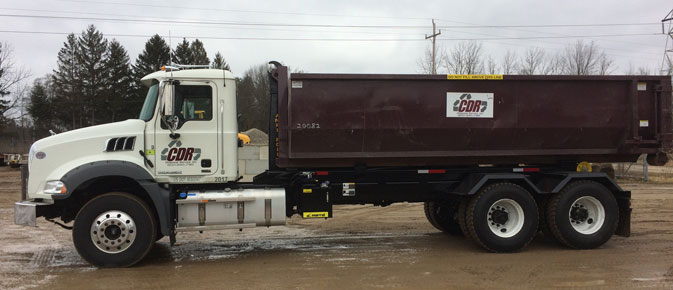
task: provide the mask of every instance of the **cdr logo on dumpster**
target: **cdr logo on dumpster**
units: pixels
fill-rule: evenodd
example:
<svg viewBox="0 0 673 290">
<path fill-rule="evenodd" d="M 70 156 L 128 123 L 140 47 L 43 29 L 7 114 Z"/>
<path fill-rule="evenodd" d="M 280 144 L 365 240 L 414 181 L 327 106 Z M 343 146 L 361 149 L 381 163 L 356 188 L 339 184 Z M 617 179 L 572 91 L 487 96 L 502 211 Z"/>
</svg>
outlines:
<svg viewBox="0 0 673 290">
<path fill-rule="evenodd" d="M 494 93 L 477 93 L 455 92 L 447 92 L 447 104 L 446 117 L 451 118 L 493 118 L 493 107 Z"/>
</svg>

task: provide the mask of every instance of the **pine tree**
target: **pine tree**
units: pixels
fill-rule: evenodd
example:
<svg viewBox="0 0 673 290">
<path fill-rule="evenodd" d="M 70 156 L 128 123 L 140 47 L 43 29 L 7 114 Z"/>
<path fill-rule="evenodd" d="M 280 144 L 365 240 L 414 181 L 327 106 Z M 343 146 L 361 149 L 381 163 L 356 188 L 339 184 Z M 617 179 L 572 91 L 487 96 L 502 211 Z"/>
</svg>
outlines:
<svg viewBox="0 0 673 290">
<path fill-rule="evenodd" d="M 160 70 L 163 65 L 168 65 L 170 57 L 170 49 L 162 37 L 157 34 L 149 39 L 145 44 L 145 48 L 135 61 L 133 68 L 136 80 L 139 80 L 146 75 Z"/>
<path fill-rule="evenodd" d="M 49 81 L 50 77 L 40 79 L 36 79 L 30 93 L 30 103 L 28 107 L 28 112 L 32 118 L 33 122 L 33 127 L 38 137 L 46 136 L 49 129 L 53 128 L 54 112 L 52 108 L 52 99 L 49 94 Z"/>
<path fill-rule="evenodd" d="M 161 36 L 155 34 L 146 42 L 144 51 L 137 58 L 133 67 L 134 78 L 136 82 L 135 85 L 135 93 L 137 98 L 143 99 L 149 89 L 140 83 L 140 79 L 149 74 L 160 70 L 163 65 L 168 65 L 170 58 L 170 48 Z"/>
<path fill-rule="evenodd" d="M 136 117 L 142 105 L 142 99 L 135 97 L 134 92 L 134 82 L 130 64 L 130 59 L 125 49 L 118 41 L 113 39 L 110 43 L 107 54 L 108 56 L 105 63 L 106 71 L 106 81 L 104 99 L 105 109 L 107 112 L 105 121 L 113 122 L 130 118 Z"/>
<path fill-rule="evenodd" d="M 172 61 L 177 64 L 181 64 L 185 65 L 192 64 L 192 52 L 190 48 L 190 43 L 184 38 L 183 37 L 183 41 L 177 45 L 175 49 L 173 51 L 172 57 Z"/>
<path fill-rule="evenodd" d="M 82 104 L 81 100 L 82 86 L 80 79 L 78 77 L 80 68 L 75 56 L 77 52 L 77 40 L 75 34 L 69 34 L 58 54 L 57 61 L 57 69 L 53 70 L 52 80 L 54 93 L 54 102 L 59 104 L 59 108 L 62 113 L 57 115 L 57 122 L 62 126 L 69 129 L 73 129 L 82 127 L 81 119 L 82 109 Z"/>
<path fill-rule="evenodd" d="M 221 69 L 231 71 L 230 67 L 229 65 L 221 54 L 220 52 L 217 52 L 214 59 L 212 63 L 212 67 L 217 69 Z"/>
<path fill-rule="evenodd" d="M 94 25 L 90 25 L 79 37 L 77 43 L 76 59 L 81 68 L 78 72 L 77 76 L 82 82 L 82 91 L 87 101 L 85 109 L 90 116 L 88 121 L 88 125 L 93 125 L 97 124 L 96 115 L 96 110 L 102 110 L 103 102 L 101 102 L 103 95 L 105 83 L 107 82 L 107 74 L 105 66 L 105 61 L 107 57 L 107 42 L 102 33 L 97 30 Z"/>
<path fill-rule="evenodd" d="M 206 65 L 210 64 L 210 61 L 208 57 L 202 42 L 197 39 L 196 39 L 191 43 L 190 47 L 191 55 L 191 63 L 189 64 L 198 65 Z"/>
</svg>

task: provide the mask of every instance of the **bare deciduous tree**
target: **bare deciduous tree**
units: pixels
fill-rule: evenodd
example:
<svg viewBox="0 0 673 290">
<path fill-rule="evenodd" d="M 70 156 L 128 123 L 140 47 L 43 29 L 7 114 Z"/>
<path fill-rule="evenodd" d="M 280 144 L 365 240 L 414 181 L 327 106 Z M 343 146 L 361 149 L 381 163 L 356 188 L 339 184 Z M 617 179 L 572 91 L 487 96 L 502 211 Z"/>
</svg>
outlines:
<svg viewBox="0 0 673 290">
<path fill-rule="evenodd" d="M 507 75 L 514 74 L 518 69 L 517 57 L 515 52 L 508 50 L 505 55 L 503 59 L 502 66 L 503 73 Z"/>
<path fill-rule="evenodd" d="M 6 43 L 0 43 L 0 128 L 9 120 L 17 120 L 23 118 L 25 115 L 23 108 L 25 101 L 26 86 L 22 82 L 31 75 L 26 69 L 16 66 L 13 60 L 13 49 Z"/>
<path fill-rule="evenodd" d="M 561 54 L 556 54 L 548 58 L 547 61 L 546 69 L 544 73 L 544 74 L 553 75 L 557 75 L 564 74 L 564 56 Z"/>
<path fill-rule="evenodd" d="M 478 74 L 483 72 L 482 49 L 481 43 L 475 42 L 462 42 L 454 46 L 447 54 L 444 58 L 444 64 L 449 74 Z"/>
<path fill-rule="evenodd" d="M 491 74 L 495 74 L 498 72 L 499 68 L 497 62 L 489 55 L 486 60 L 485 63 L 485 67 L 486 73 Z"/>
<path fill-rule="evenodd" d="M 636 72 L 637 75 L 650 75 L 651 73 L 651 71 L 649 67 L 639 67 Z"/>
<path fill-rule="evenodd" d="M 544 50 L 538 47 L 534 47 L 526 50 L 524 54 L 521 58 L 518 73 L 524 75 L 529 75 L 542 74 L 546 72 L 545 65 L 545 59 L 546 55 Z"/>
<path fill-rule="evenodd" d="M 598 71 L 599 76 L 600 75 L 608 75 L 612 73 L 614 69 L 614 64 L 613 60 L 609 58 L 603 53 L 602 52 L 599 58 Z"/>
<path fill-rule="evenodd" d="M 563 67 L 563 71 L 565 74 L 576 75 L 585 75 L 598 74 L 602 71 L 607 73 L 612 65 L 612 61 L 608 59 L 604 52 L 599 51 L 599 49 L 593 41 L 589 43 L 585 43 L 580 40 L 573 45 L 567 47 L 563 55 L 562 61 Z M 605 67 L 601 68 L 601 62 Z"/>
<path fill-rule="evenodd" d="M 436 49 L 436 52 L 440 54 L 435 56 L 434 67 L 433 69 L 432 51 L 431 47 L 427 47 L 423 55 L 417 62 L 418 67 L 420 73 L 425 74 L 433 74 L 433 70 L 436 74 L 438 72 L 443 58 L 441 54 L 442 49 Z"/>
</svg>

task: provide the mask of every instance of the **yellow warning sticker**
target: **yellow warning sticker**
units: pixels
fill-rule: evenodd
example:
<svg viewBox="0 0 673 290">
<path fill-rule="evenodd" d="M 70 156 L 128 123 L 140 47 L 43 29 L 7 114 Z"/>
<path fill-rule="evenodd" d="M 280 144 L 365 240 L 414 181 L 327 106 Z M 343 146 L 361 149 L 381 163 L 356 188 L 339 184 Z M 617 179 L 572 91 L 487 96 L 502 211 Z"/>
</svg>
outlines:
<svg viewBox="0 0 673 290">
<path fill-rule="evenodd" d="M 304 212 L 303 214 L 303 218 L 327 218 L 329 217 L 329 213 L 327 212 Z"/>
<path fill-rule="evenodd" d="M 148 149 L 147 151 L 146 149 L 146 154 L 147 156 L 151 156 L 155 155 L 155 150 L 153 149 Z"/>
<path fill-rule="evenodd" d="M 460 75 L 456 75 L 448 74 L 446 79 L 453 80 L 501 80 L 503 79 L 503 75 L 492 75 L 476 74 Z"/>
<path fill-rule="evenodd" d="M 312 189 L 308 188 L 304 188 L 306 189 L 303 189 L 303 193 L 312 193 Z"/>
</svg>

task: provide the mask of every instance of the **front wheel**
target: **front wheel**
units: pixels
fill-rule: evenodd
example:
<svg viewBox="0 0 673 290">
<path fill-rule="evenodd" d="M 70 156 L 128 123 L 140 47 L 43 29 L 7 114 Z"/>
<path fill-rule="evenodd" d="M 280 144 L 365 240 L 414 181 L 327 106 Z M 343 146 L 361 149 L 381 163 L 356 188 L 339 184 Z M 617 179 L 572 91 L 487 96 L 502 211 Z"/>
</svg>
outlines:
<svg viewBox="0 0 673 290">
<path fill-rule="evenodd" d="M 593 181 L 584 180 L 571 183 L 558 194 L 551 198 L 547 207 L 547 222 L 550 230 L 555 238 L 564 245 L 574 248 L 583 249 L 591 249 L 602 245 L 612 237 L 618 225 L 619 213 L 617 202 L 613 194 L 605 186 Z"/>
<path fill-rule="evenodd" d="M 147 255 L 155 241 L 157 233 L 157 228 L 154 216 L 146 203 L 139 198 L 128 193 L 114 192 L 97 196 L 85 204 L 80 210 L 75 220 L 73 231 L 73 242 L 80 256 L 88 262 L 99 267 L 128 267 L 138 262 Z"/>
</svg>

